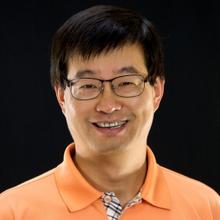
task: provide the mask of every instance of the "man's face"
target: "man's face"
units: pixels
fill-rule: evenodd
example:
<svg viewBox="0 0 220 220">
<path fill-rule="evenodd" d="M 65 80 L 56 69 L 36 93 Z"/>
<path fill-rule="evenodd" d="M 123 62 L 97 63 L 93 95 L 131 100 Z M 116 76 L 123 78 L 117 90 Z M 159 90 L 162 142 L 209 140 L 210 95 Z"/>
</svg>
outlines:
<svg viewBox="0 0 220 220">
<path fill-rule="evenodd" d="M 152 122 L 154 113 L 158 107 L 163 94 L 164 81 L 158 78 L 153 87 L 149 83 L 145 83 L 145 87 L 143 93 L 137 97 L 125 98 L 115 95 L 110 86 L 109 82 L 104 82 L 104 91 L 97 98 L 90 100 L 78 100 L 73 98 L 68 87 L 63 90 L 60 86 L 56 86 L 55 89 L 59 103 L 66 118 L 67 124 L 76 146 L 76 151 L 82 155 L 97 154 L 107 154 L 109 153 L 142 147 L 146 147 L 146 141 Z M 85 60 L 78 56 L 73 56 L 69 62 L 68 67 L 68 74 L 67 78 L 70 80 L 74 79 L 79 73 L 83 73 L 83 77 L 98 78 L 98 79 L 107 80 L 120 76 L 131 74 L 131 69 L 145 78 L 148 74 L 145 64 L 142 50 L 137 44 L 127 45 L 119 49 L 113 50 L 107 53 L 103 53 L 98 56 Z M 103 125 L 113 126 L 112 127 L 102 128 Z"/>
</svg>

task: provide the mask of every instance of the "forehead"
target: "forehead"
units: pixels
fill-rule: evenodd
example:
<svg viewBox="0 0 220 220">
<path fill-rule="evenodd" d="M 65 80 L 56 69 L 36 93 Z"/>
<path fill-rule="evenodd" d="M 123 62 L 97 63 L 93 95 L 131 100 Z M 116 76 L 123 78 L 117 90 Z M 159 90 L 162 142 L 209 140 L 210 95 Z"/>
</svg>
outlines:
<svg viewBox="0 0 220 220">
<path fill-rule="evenodd" d="M 146 61 L 144 57 L 143 49 L 137 44 L 129 44 L 122 47 L 111 50 L 107 52 L 104 52 L 98 55 L 85 59 L 81 56 L 76 54 L 70 57 L 68 64 L 68 78 L 74 78 L 79 71 L 88 73 L 90 72 L 100 76 L 104 78 L 115 73 L 117 74 L 121 69 L 127 69 L 131 67 L 136 69 L 140 72 L 146 72 Z"/>
</svg>

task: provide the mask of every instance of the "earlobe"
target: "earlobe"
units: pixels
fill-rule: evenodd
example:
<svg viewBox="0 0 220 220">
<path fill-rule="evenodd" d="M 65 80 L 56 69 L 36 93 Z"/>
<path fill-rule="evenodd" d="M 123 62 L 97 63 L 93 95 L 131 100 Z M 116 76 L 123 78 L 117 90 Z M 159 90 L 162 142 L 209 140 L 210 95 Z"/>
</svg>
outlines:
<svg viewBox="0 0 220 220">
<path fill-rule="evenodd" d="M 64 106 L 65 101 L 64 94 L 64 89 L 58 84 L 57 83 L 54 87 L 54 88 L 56 95 L 57 100 L 60 106 L 63 113 L 65 114 L 65 106 L 64 108 L 65 104 Z"/>
<path fill-rule="evenodd" d="M 154 109 L 155 113 L 156 111 L 159 107 L 161 101 L 164 93 L 164 90 L 165 80 L 158 77 L 157 76 L 154 86 L 154 90 L 155 94 L 154 99 Z"/>
</svg>

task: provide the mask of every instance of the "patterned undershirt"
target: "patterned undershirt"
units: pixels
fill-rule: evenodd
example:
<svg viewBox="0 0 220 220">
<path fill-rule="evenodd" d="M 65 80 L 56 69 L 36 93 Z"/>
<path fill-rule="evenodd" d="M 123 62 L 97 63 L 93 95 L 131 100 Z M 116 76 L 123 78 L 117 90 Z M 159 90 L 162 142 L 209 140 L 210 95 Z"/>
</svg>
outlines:
<svg viewBox="0 0 220 220">
<path fill-rule="evenodd" d="M 141 194 L 140 192 L 131 200 L 126 204 L 124 208 L 122 208 L 122 207 L 119 200 L 115 195 L 114 192 L 105 192 L 102 197 L 102 200 L 106 208 L 106 213 L 108 217 L 109 220 L 118 220 L 121 215 L 122 214 L 124 210 L 132 206 L 142 202 Z"/>
</svg>

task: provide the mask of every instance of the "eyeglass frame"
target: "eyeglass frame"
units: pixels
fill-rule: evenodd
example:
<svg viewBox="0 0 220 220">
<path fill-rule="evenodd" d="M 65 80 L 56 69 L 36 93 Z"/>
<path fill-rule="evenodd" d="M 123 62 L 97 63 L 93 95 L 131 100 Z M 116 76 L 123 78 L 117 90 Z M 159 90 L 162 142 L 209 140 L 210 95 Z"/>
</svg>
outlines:
<svg viewBox="0 0 220 220">
<path fill-rule="evenodd" d="M 66 78 L 64 78 L 65 83 L 66 81 L 66 85 L 70 90 L 70 92 L 73 98 L 82 101 L 91 100 L 96 99 L 99 95 L 103 93 L 104 89 L 104 82 L 110 82 L 110 85 L 113 92 L 116 96 L 124 98 L 131 98 L 139 96 L 143 93 L 145 87 L 145 83 L 150 82 L 151 75 L 148 75 L 145 77 L 140 74 L 130 74 L 128 75 L 124 75 L 116 77 L 113 78 L 108 80 L 104 80 L 97 78 L 92 78 L 88 77 L 78 78 L 72 79 L 70 80 Z M 113 86 L 112 81 L 113 81 L 118 78 L 124 77 L 126 76 L 137 76 L 143 79 L 143 81 L 142 81 L 144 84 L 142 91 L 140 94 L 133 96 L 125 97 L 127 96 L 121 96 L 116 93 Z M 86 99 L 83 99 L 75 97 L 72 93 L 72 89 L 71 89 L 73 85 L 71 83 L 74 81 L 80 80 L 82 79 L 90 79 L 97 80 L 101 82 L 101 86 L 99 90 L 100 91 L 95 97 Z"/>
</svg>

